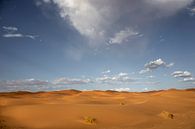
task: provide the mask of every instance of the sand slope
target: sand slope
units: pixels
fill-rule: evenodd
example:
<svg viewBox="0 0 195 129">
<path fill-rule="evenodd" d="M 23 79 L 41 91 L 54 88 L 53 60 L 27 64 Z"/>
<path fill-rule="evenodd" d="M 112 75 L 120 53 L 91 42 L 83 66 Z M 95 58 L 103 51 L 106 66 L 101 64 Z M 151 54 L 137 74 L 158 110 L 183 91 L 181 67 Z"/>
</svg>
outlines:
<svg viewBox="0 0 195 129">
<path fill-rule="evenodd" d="M 0 93 L 0 129 L 71 129 L 195 129 L 195 90 L 191 89 L 192 90 L 172 90 L 141 93 L 116 92 L 108 91 L 85 91 L 83 92 L 74 90 L 70 90 L 50 92 L 42 92 L 34 93 L 26 92 L 4 93 Z"/>
</svg>

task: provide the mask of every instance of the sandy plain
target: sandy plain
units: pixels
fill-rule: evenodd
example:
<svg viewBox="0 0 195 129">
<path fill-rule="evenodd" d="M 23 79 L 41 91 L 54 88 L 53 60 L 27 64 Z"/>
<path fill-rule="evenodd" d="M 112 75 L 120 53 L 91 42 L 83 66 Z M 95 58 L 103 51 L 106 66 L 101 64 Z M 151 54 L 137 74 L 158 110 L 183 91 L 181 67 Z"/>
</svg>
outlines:
<svg viewBox="0 0 195 129">
<path fill-rule="evenodd" d="M 0 93 L 0 129 L 195 129 L 195 89 L 179 90 L 172 89 L 168 90 L 143 92 L 126 92 L 104 91 L 85 91 L 69 90 L 46 92 L 38 92 L 34 93 L 21 91 L 20 92 Z"/>
</svg>

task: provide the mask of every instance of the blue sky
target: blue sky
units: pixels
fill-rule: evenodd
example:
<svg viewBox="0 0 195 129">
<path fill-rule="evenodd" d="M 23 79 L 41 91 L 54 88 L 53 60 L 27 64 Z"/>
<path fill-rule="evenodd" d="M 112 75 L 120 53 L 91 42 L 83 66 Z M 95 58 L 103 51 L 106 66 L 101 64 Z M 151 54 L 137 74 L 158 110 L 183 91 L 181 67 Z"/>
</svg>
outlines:
<svg viewBox="0 0 195 129">
<path fill-rule="evenodd" d="M 47 90 L 75 89 L 82 90 L 90 90 L 97 89 L 102 90 L 135 91 L 154 90 L 172 88 L 195 88 L 195 50 L 195 0 L 189 0 L 113 0 L 23 0 L 1 0 L 0 5 L 0 91 L 7 91 L 28 90 L 32 91 Z"/>
</svg>

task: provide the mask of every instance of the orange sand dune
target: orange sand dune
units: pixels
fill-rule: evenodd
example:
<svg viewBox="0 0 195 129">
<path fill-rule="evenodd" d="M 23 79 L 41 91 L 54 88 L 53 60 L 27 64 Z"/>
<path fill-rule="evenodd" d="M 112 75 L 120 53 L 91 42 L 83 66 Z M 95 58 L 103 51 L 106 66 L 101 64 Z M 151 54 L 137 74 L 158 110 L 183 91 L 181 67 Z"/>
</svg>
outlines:
<svg viewBox="0 0 195 129">
<path fill-rule="evenodd" d="M 36 92 L 38 93 L 24 92 L 0 93 L 0 129 L 195 129 L 195 89 L 185 90 L 176 90 L 172 89 L 172 90 L 144 92 L 143 93 L 129 92 L 100 91 L 83 91 L 69 90 L 49 92 Z"/>
</svg>

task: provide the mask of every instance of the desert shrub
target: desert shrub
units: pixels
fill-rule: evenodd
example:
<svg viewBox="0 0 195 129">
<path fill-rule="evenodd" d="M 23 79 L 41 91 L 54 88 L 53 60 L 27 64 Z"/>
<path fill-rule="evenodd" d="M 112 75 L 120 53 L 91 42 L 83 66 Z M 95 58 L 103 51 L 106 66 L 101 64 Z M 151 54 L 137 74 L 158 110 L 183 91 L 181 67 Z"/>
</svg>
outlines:
<svg viewBox="0 0 195 129">
<path fill-rule="evenodd" d="M 92 117 L 88 116 L 86 117 L 84 117 L 84 121 L 87 123 L 94 124 L 96 121 L 96 119 Z"/>
<path fill-rule="evenodd" d="M 170 113 L 168 115 L 169 118 L 173 119 L 174 117 L 174 115 Z"/>
<path fill-rule="evenodd" d="M 165 119 L 174 119 L 174 115 L 172 113 L 165 111 L 163 111 L 158 115 Z"/>
<path fill-rule="evenodd" d="M 121 102 L 120 105 L 125 105 L 125 103 L 123 102 Z"/>
</svg>

